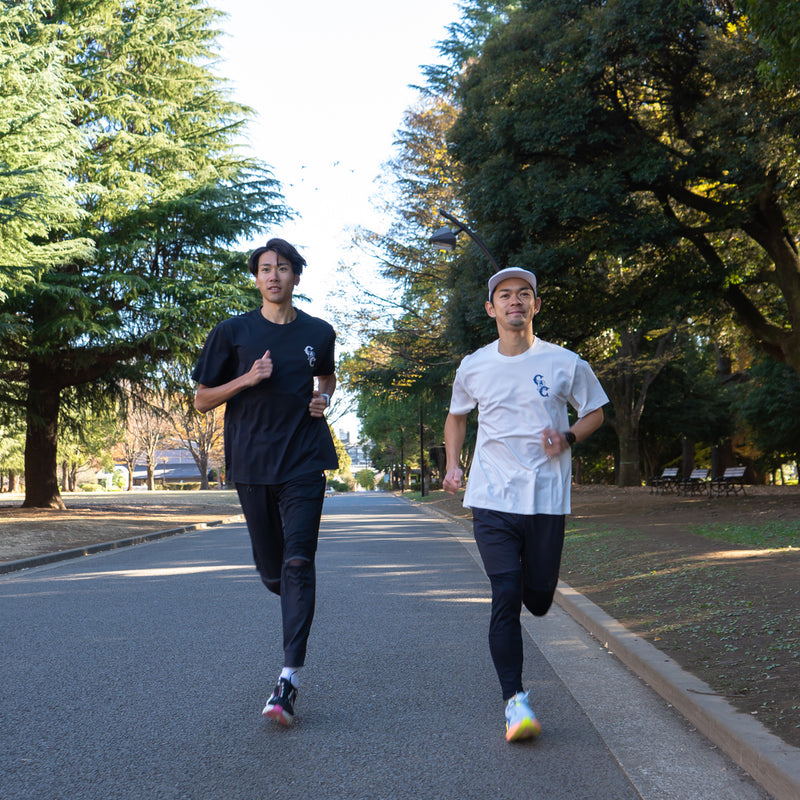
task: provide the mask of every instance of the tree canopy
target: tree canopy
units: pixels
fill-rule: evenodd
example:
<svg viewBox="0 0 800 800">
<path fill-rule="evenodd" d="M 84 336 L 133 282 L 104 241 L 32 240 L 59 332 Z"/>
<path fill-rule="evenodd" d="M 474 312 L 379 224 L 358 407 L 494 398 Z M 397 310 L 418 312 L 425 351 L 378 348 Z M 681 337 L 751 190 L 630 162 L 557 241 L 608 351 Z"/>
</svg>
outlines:
<svg viewBox="0 0 800 800">
<path fill-rule="evenodd" d="M 36 4 L 38 22 L 28 35 L 38 42 L 43 28 L 51 38 L 66 89 L 59 85 L 71 106 L 70 121 L 82 145 L 69 167 L 69 187 L 80 211 L 71 224 L 49 228 L 47 240 L 53 246 L 90 240 L 95 248 L 52 263 L 37 260 L 32 281 L 11 287 L 0 311 L 0 378 L 9 396 L 26 409 L 26 505 L 60 504 L 55 468 L 57 428 L 62 390 L 71 386 L 76 403 L 104 402 L 119 381 L 164 383 L 169 380 L 168 362 L 194 358 L 211 323 L 251 303 L 252 293 L 244 255 L 235 253 L 236 242 L 287 216 L 278 185 L 267 167 L 238 153 L 238 143 L 250 111 L 227 98 L 225 86 L 212 70 L 218 13 L 199 0 L 61 0 L 53 4 Z"/>
<path fill-rule="evenodd" d="M 508 12 L 508 21 L 493 26 L 480 55 L 469 64 L 456 95 L 462 107 L 451 134 L 454 155 L 461 168 L 466 208 L 505 260 L 526 262 L 548 284 L 595 310 L 609 257 L 626 270 L 631 263 L 640 267 L 638 307 L 692 301 L 695 309 L 723 302 L 766 352 L 800 371 L 800 261 L 797 248 L 800 97 L 795 87 L 765 82 L 760 66 L 770 61 L 770 51 L 759 43 L 738 4 L 683 0 L 613 0 L 599 4 L 568 0 L 527 0 Z M 621 294 L 610 295 L 616 306 L 600 316 L 601 323 L 622 322 L 629 311 Z"/>
</svg>

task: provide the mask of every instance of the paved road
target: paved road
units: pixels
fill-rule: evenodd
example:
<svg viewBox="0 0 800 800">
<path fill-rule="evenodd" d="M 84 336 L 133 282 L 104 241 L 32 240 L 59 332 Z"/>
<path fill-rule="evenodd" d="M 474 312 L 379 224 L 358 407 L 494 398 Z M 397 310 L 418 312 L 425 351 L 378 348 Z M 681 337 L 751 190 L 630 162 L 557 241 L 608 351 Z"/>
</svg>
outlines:
<svg viewBox="0 0 800 800">
<path fill-rule="evenodd" d="M 545 732 L 536 742 L 509 746 L 504 740 L 502 704 L 487 647 L 488 585 L 459 526 L 384 494 L 354 494 L 326 500 L 318 563 L 318 608 L 295 726 L 287 730 L 261 719 L 260 710 L 281 665 L 277 599 L 265 592 L 253 570 L 246 531 L 236 524 L 0 577 L 0 796 L 5 800 L 114 800 L 259 800 L 266 798 L 333 800 L 477 799 L 620 800 L 751 800 L 766 795 L 557 608 L 543 620 L 527 619 L 526 676 Z"/>
</svg>

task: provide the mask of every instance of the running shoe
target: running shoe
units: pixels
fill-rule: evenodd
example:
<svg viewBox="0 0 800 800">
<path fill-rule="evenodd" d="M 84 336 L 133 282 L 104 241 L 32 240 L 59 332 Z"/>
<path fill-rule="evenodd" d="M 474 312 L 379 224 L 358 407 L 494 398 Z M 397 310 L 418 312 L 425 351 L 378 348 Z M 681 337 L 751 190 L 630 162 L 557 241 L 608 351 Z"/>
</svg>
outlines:
<svg viewBox="0 0 800 800">
<path fill-rule="evenodd" d="M 263 716 L 274 720 L 282 724 L 287 726 L 291 724 L 294 716 L 294 704 L 296 700 L 297 690 L 288 679 L 281 677 L 278 681 L 262 712 Z"/>
<path fill-rule="evenodd" d="M 529 704 L 529 692 L 519 692 L 509 699 L 505 710 L 506 724 L 506 740 L 510 742 L 523 740 L 537 737 L 541 732 L 541 726 Z"/>
</svg>

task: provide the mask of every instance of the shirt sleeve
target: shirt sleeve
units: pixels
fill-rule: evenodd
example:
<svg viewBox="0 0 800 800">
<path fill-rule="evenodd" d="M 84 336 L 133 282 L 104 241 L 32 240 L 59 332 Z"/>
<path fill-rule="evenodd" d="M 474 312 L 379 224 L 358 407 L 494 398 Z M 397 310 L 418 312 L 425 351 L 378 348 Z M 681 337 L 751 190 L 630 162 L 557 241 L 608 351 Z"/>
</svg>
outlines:
<svg viewBox="0 0 800 800">
<path fill-rule="evenodd" d="M 468 390 L 465 379 L 462 361 L 462 364 L 456 373 L 452 389 L 450 406 L 449 410 L 451 414 L 461 415 L 469 413 L 477 405 L 477 401 Z"/>
<path fill-rule="evenodd" d="M 579 418 L 604 406 L 609 400 L 598 379 L 587 362 L 582 359 L 578 359 L 576 366 L 569 403 L 575 408 Z"/>
<path fill-rule="evenodd" d="M 197 364 L 192 374 L 193 379 L 198 383 L 205 386 L 214 387 L 226 383 L 236 377 L 236 369 L 234 353 L 229 334 L 229 326 L 220 323 L 210 333 L 205 343 Z"/>
<path fill-rule="evenodd" d="M 331 326 L 327 341 L 321 357 L 318 359 L 317 364 L 314 370 L 314 375 L 325 376 L 334 374 L 336 365 L 335 360 L 335 346 L 336 334 Z"/>
</svg>

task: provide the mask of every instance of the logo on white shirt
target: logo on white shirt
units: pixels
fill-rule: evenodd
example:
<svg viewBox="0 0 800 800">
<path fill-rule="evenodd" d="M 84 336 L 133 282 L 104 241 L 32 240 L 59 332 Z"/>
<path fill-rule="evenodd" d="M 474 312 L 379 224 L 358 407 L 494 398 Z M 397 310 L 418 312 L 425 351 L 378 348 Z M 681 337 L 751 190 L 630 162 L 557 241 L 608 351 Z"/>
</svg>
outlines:
<svg viewBox="0 0 800 800">
<path fill-rule="evenodd" d="M 533 381 L 537 387 L 539 392 L 540 396 L 545 397 L 549 397 L 549 387 L 546 385 L 544 377 L 540 374 L 538 374 L 533 377 Z"/>
</svg>

